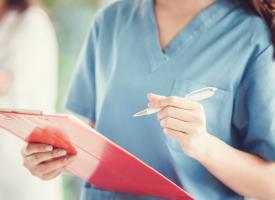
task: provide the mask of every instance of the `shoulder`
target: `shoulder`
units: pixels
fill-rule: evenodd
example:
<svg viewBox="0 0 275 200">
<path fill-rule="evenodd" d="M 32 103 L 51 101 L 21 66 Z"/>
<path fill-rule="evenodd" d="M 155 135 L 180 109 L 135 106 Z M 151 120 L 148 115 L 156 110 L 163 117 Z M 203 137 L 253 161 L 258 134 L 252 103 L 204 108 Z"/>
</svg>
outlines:
<svg viewBox="0 0 275 200">
<path fill-rule="evenodd" d="M 118 0 L 108 5 L 99 11 L 100 14 L 107 18 L 110 17 L 122 16 L 126 16 L 136 11 L 139 6 L 139 4 L 140 0 Z"/>
<path fill-rule="evenodd" d="M 41 8 L 37 6 L 32 6 L 22 13 L 20 13 L 19 12 L 18 17 L 20 17 L 20 27 L 26 27 L 26 29 L 34 30 L 36 29 L 37 31 L 41 29 L 45 30 L 46 29 L 53 29 L 52 24 L 50 19 L 46 12 Z"/>
<path fill-rule="evenodd" d="M 96 15 L 94 20 L 97 24 L 102 25 L 107 25 L 110 27 L 117 25 L 124 24 L 126 23 L 134 17 L 137 12 L 139 8 L 139 2 L 142 0 L 118 0 L 114 2 L 99 10 Z"/>
<path fill-rule="evenodd" d="M 257 14 L 254 10 L 243 3 L 238 11 L 239 20 L 237 24 L 241 27 L 242 33 L 240 36 L 240 40 L 244 39 L 251 48 L 248 49 L 250 54 L 246 71 L 247 77 L 254 75 L 260 76 L 259 73 L 269 73 L 274 74 L 274 67 L 275 67 L 273 58 L 274 52 L 274 48 L 272 42 L 272 37 L 270 29 L 268 25 L 264 19 Z M 260 74 L 264 76 L 264 74 Z"/>
<path fill-rule="evenodd" d="M 35 6 L 29 8 L 25 11 L 23 13 L 17 12 L 16 18 L 16 26 L 14 29 L 16 32 L 14 36 L 12 41 L 17 47 L 20 43 L 23 46 L 34 47 L 40 46 L 42 50 L 42 48 L 48 48 L 55 49 L 57 48 L 57 44 L 55 30 L 52 24 L 50 19 L 47 14 L 42 8 Z"/>
<path fill-rule="evenodd" d="M 240 3 L 240 8 L 238 12 L 239 16 L 239 24 L 243 26 L 244 34 L 243 36 L 248 36 L 250 41 L 251 45 L 255 46 L 258 49 L 262 50 L 272 45 L 271 34 L 270 27 L 269 29 L 268 25 L 265 20 L 261 17 L 245 3 Z"/>
<path fill-rule="evenodd" d="M 18 19 L 19 17 L 18 25 L 18 29 L 17 27 L 18 32 L 23 36 L 21 37 L 26 37 L 31 34 L 31 37 L 39 36 L 41 38 L 52 38 L 54 41 L 55 35 L 55 31 L 51 21 L 47 13 L 41 8 L 37 6 L 32 6 L 22 13 L 18 13 Z"/>
</svg>

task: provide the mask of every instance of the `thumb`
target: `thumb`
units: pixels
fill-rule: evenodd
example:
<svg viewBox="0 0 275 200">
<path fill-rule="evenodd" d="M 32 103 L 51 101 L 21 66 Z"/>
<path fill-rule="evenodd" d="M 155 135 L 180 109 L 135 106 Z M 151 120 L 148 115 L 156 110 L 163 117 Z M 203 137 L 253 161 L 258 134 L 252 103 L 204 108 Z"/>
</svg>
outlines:
<svg viewBox="0 0 275 200">
<path fill-rule="evenodd" d="M 149 93 L 148 92 L 147 97 L 150 102 L 155 101 L 156 101 L 166 98 L 165 96 L 158 95 L 153 93 Z"/>
</svg>

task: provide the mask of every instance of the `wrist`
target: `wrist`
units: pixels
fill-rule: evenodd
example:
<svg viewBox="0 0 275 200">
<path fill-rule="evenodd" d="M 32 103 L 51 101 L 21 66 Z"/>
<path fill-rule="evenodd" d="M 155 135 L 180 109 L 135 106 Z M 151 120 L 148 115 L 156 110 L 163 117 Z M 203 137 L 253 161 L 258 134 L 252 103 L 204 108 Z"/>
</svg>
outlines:
<svg viewBox="0 0 275 200">
<path fill-rule="evenodd" d="M 217 144 L 217 138 L 214 136 L 208 133 L 204 135 L 203 141 L 200 145 L 200 148 L 194 156 L 193 159 L 194 159 L 201 163 L 205 163 L 209 161 L 213 157 L 215 152 L 217 152 L 218 145 Z"/>
</svg>

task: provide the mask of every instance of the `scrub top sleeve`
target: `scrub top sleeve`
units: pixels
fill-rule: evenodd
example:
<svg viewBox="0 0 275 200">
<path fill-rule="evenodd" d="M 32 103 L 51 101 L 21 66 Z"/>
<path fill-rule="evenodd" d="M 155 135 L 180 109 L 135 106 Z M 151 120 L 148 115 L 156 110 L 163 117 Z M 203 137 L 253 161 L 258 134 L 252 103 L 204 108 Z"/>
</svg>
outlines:
<svg viewBox="0 0 275 200">
<path fill-rule="evenodd" d="M 236 99 L 233 117 L 233 123 L 235 128 L 237 128 L 241 139 L 240 149 L 247 152 L 255 154 L 266 160 L 275 161 L 275 65 L 272 58 L 273 50 L 271 46 L 266 49 L 250 64 L 249 69 L 244 77 L 239 89 Z"/>
<path fill-rule="evenodd" d="M 94 20 L 87 38 L 86 39 L 78 60 L 77 66 L 73 74 L 72 80 L 70 84 L 69 90 L 65 104 L 66 108 L 73 112 L 89 119 L 95 122 L 96 120 L 95 108 L 96 106 L 96 99 L 95 76 L 95 59 L 96 43 L 98 35 L 98 24 L 97 20 Z"/>
</svg>

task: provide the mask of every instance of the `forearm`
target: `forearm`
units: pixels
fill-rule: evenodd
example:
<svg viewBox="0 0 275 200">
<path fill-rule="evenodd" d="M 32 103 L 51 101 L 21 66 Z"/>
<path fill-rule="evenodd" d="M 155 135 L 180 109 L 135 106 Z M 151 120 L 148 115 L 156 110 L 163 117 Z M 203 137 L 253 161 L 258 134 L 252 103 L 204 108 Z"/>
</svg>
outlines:
<svg viewBox="0 0 275 200">
<path fill-rule="evenodd" d="M 206 150 L 203 155 L 198 155 L 197 160 L 205 167 L 216 177 L 222 182 L 234 191 L 238 193 L 243 196 L 270 200 L 275 198 L 275 163 L 265 161 L 258 157 L 254 155 L 237 150 L 226 144 L 222 141 L 218 139 L 213 136 L 209 135 Z"/>
<path fill-rule="evenodd" d="M 158 114 L 158 118 L 165 134 L 176 140 L 182 148 L 183 152 L 188 156 L 198 161 L 211 173 L 228 187 L 242 196 L 255 198 L 263 200 L 275 200 L 275 162 L 268 162 L 254 155 L 237 150 L 233 148 L 207 132 L 205 114 L 203 106 L 199 103 L 178 97 L 174 97 L 160 98 L 160 96 L 151 93 L 148 97 L 150 103 L 150 107 L 163 109 Z"/>
</svg>

